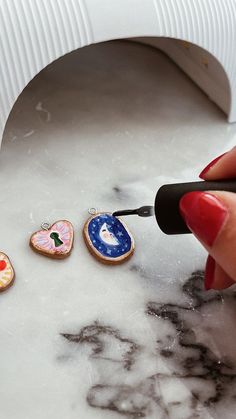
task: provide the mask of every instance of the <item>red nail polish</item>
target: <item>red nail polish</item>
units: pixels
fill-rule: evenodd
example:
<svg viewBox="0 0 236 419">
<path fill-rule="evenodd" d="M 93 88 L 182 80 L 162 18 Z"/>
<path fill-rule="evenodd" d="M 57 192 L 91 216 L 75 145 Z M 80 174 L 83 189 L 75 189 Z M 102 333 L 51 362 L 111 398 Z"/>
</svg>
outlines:
<svg viewBox="0 0 236 419">
<path fill-rule="evenodd" d="M 220 200 L 215 196 L 209 193 L 205 192 L 197 192 L 189 192 L 183 196 L 180 201 L 180 210 L 183 217 L 187 225 L 192 232 L 203 242 L 209 246 L 212 246 L 225 221 L 228 214 L 228 210 Z"/>
<path fill-rule="evenodd" d="M 210 290 L 212 287 L 214 281 L 215 265 L 215 260 L 209 255 L 207 259 L 205 271 L 205 278 L 204 280 L 205 290 Z"/>
<path fill-rule="evenodd" d="M 199 176 L 202 179 L 204 179 L 205 174 L 222 158 L 225 154 L 226 154 L 228 153 L 223 153 L 223 154 L 219 156 L 210 162 L 202 171 Z"/>
</svg>

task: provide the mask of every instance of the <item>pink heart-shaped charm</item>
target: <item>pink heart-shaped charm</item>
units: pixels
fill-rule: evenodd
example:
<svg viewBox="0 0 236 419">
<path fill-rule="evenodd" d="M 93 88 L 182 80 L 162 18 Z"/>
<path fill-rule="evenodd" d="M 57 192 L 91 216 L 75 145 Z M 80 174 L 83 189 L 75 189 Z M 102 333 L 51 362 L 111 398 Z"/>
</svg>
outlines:
<svg viewBox="0 0 236 419">
<path fill-rule="evenodd" d="M 48 257 L 59 259 L 65 258 L 69 256 L 73 247 L 74 233 L 72 224 L 68 221 L 64 220 L 60 220 L 56 222 L 50 227 L 46 230 L 41 230 L 36 232 L 31 236 L 30 241 L 30 245 L 33 250 L 39 253 Z"/>
</svg>

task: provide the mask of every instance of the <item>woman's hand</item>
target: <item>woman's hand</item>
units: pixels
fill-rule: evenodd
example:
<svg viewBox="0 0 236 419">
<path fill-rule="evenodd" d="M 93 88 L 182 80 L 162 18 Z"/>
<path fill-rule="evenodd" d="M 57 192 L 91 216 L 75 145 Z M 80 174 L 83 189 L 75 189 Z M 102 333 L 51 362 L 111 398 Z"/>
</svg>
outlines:
<svg viewBox="0 0 236 419">
<path fill-rule="evenodd" d="M 180 202 L 180 209 L 183 217 L 189 228 L 199 240 L 209 253 L 206 265 L 205 276 L 205 287 L 207 290 L 212 289 L 223 289 L 233 285 L 236 281 L 236 193 L 210 191 L 208 192 L 191 192 L 184 195 Z M 214 160 L 201 172 L 200 177 L 205 180 L 216 180 L 230 178 L 236 178 L 236 147 Z"/>
</svg>

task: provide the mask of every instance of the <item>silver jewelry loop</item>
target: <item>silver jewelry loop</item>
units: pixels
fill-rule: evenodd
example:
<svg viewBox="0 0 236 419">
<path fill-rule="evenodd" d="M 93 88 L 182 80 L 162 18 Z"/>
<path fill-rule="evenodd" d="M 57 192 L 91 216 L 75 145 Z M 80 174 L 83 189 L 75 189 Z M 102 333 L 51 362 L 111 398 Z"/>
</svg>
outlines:
<svg viewBox="0 0 236 419">
<path fill-rule="evenodd" d="M 90 209 L 89 207 L 88 213 L 91 215 L 96 215 L 98 212 L 97 208 L 93 207 L 91 207 Z"/>
<path fill-rule="evenodd" d="M 45 222 L 41 224 L 41 228 L 44 230 L 46 230 L 46 231 L 50 229 L 51 225 L 47 222 Z"/>
</svg>

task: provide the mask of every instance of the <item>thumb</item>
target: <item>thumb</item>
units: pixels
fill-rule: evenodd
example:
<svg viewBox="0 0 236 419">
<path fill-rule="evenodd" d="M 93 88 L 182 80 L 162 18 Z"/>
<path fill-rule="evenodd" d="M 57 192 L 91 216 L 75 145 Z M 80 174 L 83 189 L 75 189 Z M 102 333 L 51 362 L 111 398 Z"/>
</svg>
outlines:
<svg viewBox="0 0 236 419">
<path fill-rule="evenodd" d="M 216 263 L 217 269 L 212 277 L 211 284 L 211 288 L 214 288 L 214 283 L 220 271 L 225 275 L 225 287 L 228 286 L 229 278 L 236 282 L 236 198 L 236 194 L 228 192 L 212 192 L 190 192 L 183 196 L 180 202 L 180 211 L 186 223 L 189 228 L 204 246 Z"/>
</svg>

